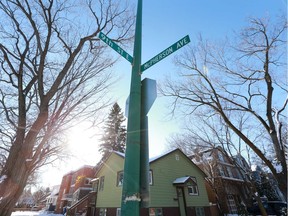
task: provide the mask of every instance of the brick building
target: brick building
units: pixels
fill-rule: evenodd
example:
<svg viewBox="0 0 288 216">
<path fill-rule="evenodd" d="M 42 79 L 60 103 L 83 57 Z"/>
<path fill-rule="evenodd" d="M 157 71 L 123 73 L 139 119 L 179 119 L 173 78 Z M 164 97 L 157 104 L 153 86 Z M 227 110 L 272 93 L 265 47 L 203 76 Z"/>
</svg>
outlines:
<svg viewBox="0 0 288 216">
<path fill-rule="evenodd" d="M 215 189 L 209 193 L 210 197 L 219 197 L 214 202 L 218 204 L 223 215 L 224 214 L 240 214 L 245 210 L 245 206 L 248 206 L 252 204 L 251 184 L 248 178 L 245 173 L 249 172 L 250 168 L 246 161 L 242 156 L 238 155 L 231 157 L 220 146 L 215 148 L 209 149 L 204 151 L 198 152 L 190 156 L 193 162 L 199 166 L 208 177 L 210 186 Z M 214 195 L 211 193 L 215 193 Z"/>
<path fill-rule="evenodd" d="M 86 195 L 92 190 L 92 185 L 91 181 L 93 178 L 95 174 L 95 170 L 93 166 L 89 166 L 85 165 L 74 171 L 72 171 L 66 174 L 62 177 L 62 181 L 60 186 L 58 199 L 57 200 L 55 212 L 59 214 L 65 212 L 67 207 L 71 206 Z"/>
</svg>

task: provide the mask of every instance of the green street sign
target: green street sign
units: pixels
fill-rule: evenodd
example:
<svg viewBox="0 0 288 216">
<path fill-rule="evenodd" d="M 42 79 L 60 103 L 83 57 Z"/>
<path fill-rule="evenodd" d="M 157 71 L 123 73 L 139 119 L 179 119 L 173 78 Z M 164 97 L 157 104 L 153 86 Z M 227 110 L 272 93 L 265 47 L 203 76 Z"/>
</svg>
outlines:
<svg viewBox="0 0 288 216">
<path fill-rule="evenodd" d="M 174 52 L 179 49 L 188 44 L 190 41 L 189 35 L 187 35 L 181 39 L 163 51 L 145 63 L 141 65 L 141 72 L 149 68 L 160 61 Z"/>
<path fill-rule="evenodd" d="M 117 52 L 123 57 L 127 60 L 132 64 L 133 62 L 133 57 L 131 56 L 124 50 L 114 42 L 111 39 L 101 32 L 99 34 L 99 38 L 103 41 L 109 46 Z"/>
</svg>

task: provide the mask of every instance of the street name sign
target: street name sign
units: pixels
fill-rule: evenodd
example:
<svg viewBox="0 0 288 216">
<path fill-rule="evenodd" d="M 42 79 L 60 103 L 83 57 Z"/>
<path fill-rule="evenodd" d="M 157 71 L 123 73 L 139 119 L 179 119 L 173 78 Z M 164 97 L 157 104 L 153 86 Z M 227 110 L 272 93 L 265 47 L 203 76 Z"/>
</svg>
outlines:
<svg viewBox="0 0 288 216">
<path fill-rule="evenodd" d="M 114 42 L 108 37 L 103 33 L 101 31 L 99 34 L 99 38 L 103 41 L 109 46 L 117 52 L 123 57 L 127 60 L 132 64 L 133 62 L 133 57 L 131 56 L 124 50 L 118 45 Z"/>
<path fill-rule="evenodd" d="M 174 52 L 179 49 L 188 44 L 190 41 L 189 35 L 187 35 L 181 39 L 163 51 L 159 53 L 159 54 L 152 58 L 148 61 L 142 65 L 141 66 L 141 72 L 149 68 L 160 61 Z"/>
</svg>

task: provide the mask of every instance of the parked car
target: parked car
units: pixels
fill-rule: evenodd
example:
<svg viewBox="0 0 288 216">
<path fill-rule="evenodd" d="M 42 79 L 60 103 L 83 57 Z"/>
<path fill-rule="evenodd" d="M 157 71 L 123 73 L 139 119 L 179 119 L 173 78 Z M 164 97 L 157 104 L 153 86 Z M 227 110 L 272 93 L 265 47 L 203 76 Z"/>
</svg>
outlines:
<svg viewBox="0 0 288 216">
<path fill-rule="evenodd" d="M 278 201 L 267 201 L 262 203 L 268 215 L 286 216 L 287 216 L 287 204 L 286 202 Z M 258 202 L 255 202 L 252 207 L 251 207 L 247 209 L 248 213 L 249 213 L 253 215 L 261 215 L 260 209 L 257 203 Z"/>
</svg>

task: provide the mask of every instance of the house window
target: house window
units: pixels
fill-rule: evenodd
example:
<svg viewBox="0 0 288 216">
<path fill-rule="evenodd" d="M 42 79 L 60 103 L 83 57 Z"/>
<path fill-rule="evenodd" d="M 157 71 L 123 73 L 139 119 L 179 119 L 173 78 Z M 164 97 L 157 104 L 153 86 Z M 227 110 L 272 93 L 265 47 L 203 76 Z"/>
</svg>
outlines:
<svg viewBox="0 0 288 216">
<path fill-rule="evenodd" d="M 246 177 L 245 172 L 241 171 L 237 168 L 233 170 L 234 172 L 235 179 L 236 178 L 246 180 L 247 179 L 247 175 Z"/>
<path fill-rule="evenodd" d="M 99 215 L 100 216 L 106 216 L 107 209 L 105 208 L 100 208 Z"/>
<path fill-rule="evenodd" d="M 153 175 L 152 170 L 149 170 L 149 185 L 153 185 Z"/>
<path fill-rule="evenodd" d="M 99 184 L 99 179 L 98 179 L 94 181 L 93 180 L 92 187 L 93 191 L 96 191 L 97 193 Z"/>
<path fill-rule="evenodd" d="M 188 191 L 189 195 L 198 195 L 198 189 L 197 185 L 195 186 L 193 185 L 191 186 L 192 185 L 188 186 Z"/>
<path fill-rule="evenodd" d="M 179 161 L 180 159 L 179 155 L 177 154 L 175 154 L 175 157 L 176 161 Z"/>
<path fill-rule="evenodd" d="M 220 176 L 225 176 L 225 173 L 222 166 L 220 164 L 219 168 L 219 172 Z"/>
<path fill-rule="evenodd" d="M 226 167 L 228 175 L 228 176 L 233 178 L 233 174 L 230 167 Z"/>
<path fill-rule="evenodd" d="M 227 196 L 228 204 L 228 205 L 230 213 L 235 214 L 237 214 L 238 213 L 236 203 L 233 195 L 229 195 Z"/>
<path fill-rule="evenodd" d="M 121 216 L 121 208 L 117 208 L 116 211 L 116 216 Z"/>
<path fill-rule="evenodd" d="M 221 162 L 225 162 L 223 154 L 220 152 L 218 152 L 218 157 Z"/>
<path fill-rule="evenodd" d="M 198 189 L 197 182 L 195 177 L 191 177 L 192 181 L 187 183 L 188 193 L 190 195 L 198 195 L 199 193 L 198 194 Z"/>
<path fill-rule="evenodd" d="M 205 212 L 203 207 L 195 207 L 196 215 L 197 216 L 205 216 Z"/>
<path fill-rule="evenodd" d="M 120 187 L 123 185 L 124 172 L 123 171 L 119 171 L 117 174 L 117 186 Z"/>
<path fill-rule="evenodd" d="M 104 189 L 104 176 L 101 176 L 100 178 L 99 191 L 103 191 Z"/>
<path fill-rule="evenodd" d="M 163 216 L 162 209 L 163 208 L 149 208 L 149 216 Z"/>
</svg>

